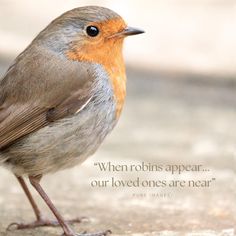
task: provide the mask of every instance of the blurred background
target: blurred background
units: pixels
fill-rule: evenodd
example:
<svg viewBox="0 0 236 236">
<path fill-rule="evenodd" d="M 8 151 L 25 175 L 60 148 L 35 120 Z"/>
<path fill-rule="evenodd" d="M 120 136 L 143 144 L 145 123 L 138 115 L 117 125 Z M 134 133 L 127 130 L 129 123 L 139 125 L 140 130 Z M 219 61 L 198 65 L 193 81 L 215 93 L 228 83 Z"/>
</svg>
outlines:
<svg viewBox="0 0 236 236">
<path fill-rule="evenodd" d="M 9 65 L 14 59 L 50 21 L 64 12 L 76 7 L 86 5 L 97 5 L 109 7 L 119 13 L 130 26 L 136 26 L 145 30 L 146 34 L 126 39 L 124 52 L 127 64 L 128 84 L 127 102 L 120 121 L 113 133 L 109 136 L 98 152 L 81 166 L 52 175 L 46 176 L 42 183 L 60 210 L 69 218 L 77 215 L 88 216 L 90 220 L 74 227 L 80 232 L 84 230 L 92 231 L 110 228 L 117 235 L 145 235 L 228 236 L 235 236 L 236 214 L 236 180 L 235 176 L 236 162 L 236 35 L 235 27 L 236 19 L 236 2 L 232 0 L 174 0 L 118 1 L 92 0 L 82 1 L 43 0 L 39 1 L 25 0 L 0 0 L 0 76 L 3 76 Z M 90 182 L 94 179 L 102 179 L 113 177 L 113 173 L 101 173 L 93 166 L 96 161 L 112 161 L 112 163 L 137 164 L 143 161 L 158 164 L 202 164 L 211 170 L 207 173 L 190 173 L 179 176 L 172 176 L 161 173 L 140 173 L 141 178 L 156 179 L 181 178 L 186 179 L 215 177 L 216 181 L 210 188 L 190 189 L 134 189 L 90 188 Z M 6 225 L 13 221 L 31 221 L 33 214 L 22 191 L 12 175 L 4 169 L 0 169 L 0 235 L 59 235 L 61 229 L 38 229 L 37 231 L 27 230 L 23 232 L 5 232 Z M 130 173 L 119 173 L 116 177 L 124 180 L 135 177 Z M 40 198 L 34 193 L 41 207 L 50 214 Z M 160 194 L 169 194 L 169 197 L 160 197 Z M 149 197 L 154 192 L 158 197 Z M 146 193 L 146 197 L 139 196 Z"/>
<path fill-rule="evenodd" d="M 235 1 L 231 0 L 150 0 L 137 2 L 133 0 L 123 1 L 85 0 L 77 1 L 73 0 L 66 2 L 62 0 L 54 1 L 36 1 L 24 0 L 19 3 L 15 0 L 0 0 L 1 7 L 0 18 L 1 23 L 0 34 L 1 39 L 0 44 L 0 52 L 1 58 L 12 58 L 29 44 L 33 38 L 42 29 L 52 20 L 67 10 L 84 5 L 102 5 L 111 8 L 119 13 L 131 25 L 142 27 L 146 30 L 145 39 L 138 37 L 127 41 L 125 50 L 128 63 L 140 67 L 158 70 L 180 72 L 186 72 L 218 75 L 225 76 L 233 76 L 236 72 L 235 62 L 236 60 L 236 50 L 234 46 L 236 39 L 236 33 L 234 29 L 236 18 L 236 8 Z"/>
</svg>

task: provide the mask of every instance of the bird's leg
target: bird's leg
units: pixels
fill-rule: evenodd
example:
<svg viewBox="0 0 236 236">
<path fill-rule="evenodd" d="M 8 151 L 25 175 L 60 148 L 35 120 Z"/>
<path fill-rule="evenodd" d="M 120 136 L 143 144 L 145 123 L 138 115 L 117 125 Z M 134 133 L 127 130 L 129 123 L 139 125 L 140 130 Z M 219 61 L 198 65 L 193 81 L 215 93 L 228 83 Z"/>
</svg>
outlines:
<svg viewBox="0 0 236 236">
<path fill-rule="evenodd" d="M 55 216 L 57 220 L 53 221 L 45 219 L 42 215 L 42 214 L 34 200 L 23 178 L 21 177 L 17 177 L 17 178 L 32 206 L 36 216 L 36 221 L 28 224 L 18 223 L 13 223 L 9 225 L 7 229 L 9 230 L 13 228 L 13 227 L 17 229 L 27 229 L 39 227 L 44 226 L 56 226 L 60 225 L 63 229 L 64 233 L 63 236 L 104 236 L 108 235 L 112 232 L 109 230 L 103 232 L 93 233 L 87 233 L 85 232 L 81 234 L 75 234 L 71 229 L 68 224 L 69 223 L 81 222 L 80 218 L 74 219 L 76 220 L 65 221 L 53 204 L 45 192 L 42 188 L 40 184 L 40 181 L 42 177 L 41 175 L 37 176 L 30 176 L 29 178 L 30 182 L 43 199 Z"/>
<path fill-rule="evenodd" d="M 30 183 L 32 184 L 32 185 L 40 195 L 51 210 L 53 214 L 54 214 L 62 228 L 65 236 L 73 236 L 75 235 L 71 228 L 69 226 L 58 211 L 52 202 L 43 189 L 40 184 L 40 181 L 42 177 L 41 175 L 39 176 L 29 176 Z"/>
<path fill-rule="evenodd" d="M 50 227 L 60 226 L 59 222 L 56 220 L 50 220 L 45 218 L 39 209 L 30 192 L 23 178 L 21 177 L 16 176 L 16 177 L 24 191 L 34 211 L 36 217 L 36 221 L 27 224 L 23 223 L 19 223 L 15 222 L 10 224 L 7 228 L 8 230 L 15 229 L 27 229 L 45 226 L 52 226 Z M 79 223 L 81 222 L 83 218 L 78 218 L 71 220 L 67 221 L 67 222 L 72 224 L 75 223 Z M 40 175 L 39 177 L 38 176 L 39 180 L 41 179 Z"/>
<path fill-rule="evenodd" d="M 42 215 L 40 210 L 39 209 L 30 192 L 23 178 L 21 177 L 16 176 L 16 177 L 24 191 L 34 211 L 36 218 L 38 221 L 42 219 Z"/>
<path fill-rule="evenodd" d="M 58 211 L 52 202 L 43 189 L 40 184 L 40 180 L 42 176 L 30 176 L 29 179 L 31 183 L 36 190 L 40 195 L 51 210 L 53 214 L 54 214 L 62 228 L 64 232 L 63 236 L 105 236 L 110 234 L 111 232 L 110 230 L 104 231 L 106 232 L 101 232 L 92 234 L 86 233 L 78 234 L 74 233 L 62 216 Z"/>
</svg>

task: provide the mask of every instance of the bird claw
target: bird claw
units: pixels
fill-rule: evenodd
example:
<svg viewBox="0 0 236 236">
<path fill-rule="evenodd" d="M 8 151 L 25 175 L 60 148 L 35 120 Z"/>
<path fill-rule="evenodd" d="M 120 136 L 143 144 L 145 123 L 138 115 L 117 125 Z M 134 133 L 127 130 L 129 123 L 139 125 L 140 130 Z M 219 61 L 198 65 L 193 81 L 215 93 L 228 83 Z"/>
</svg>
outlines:
<svg viewBox="0 0 236 236">
<path fill-rule="evenodd" d="M 75 236 L 107 236 L 113 233 L 112 232 L 111 230 L 107 230 L 103 232 L 93 233 L 87 233 L 86 231 L 81 234 L 75 234 Z"/>
<path fill-rule="evenodd" d="M 108 236 L 113 233 L 112 232 L 111 230 L 107 230 L 103 232 L 91 233 L 87 233 L 87 231 L 82 232 L 84 233 L 74 234 L 65 234 L 65 233 L 61 236 Z"/>
<path fill-rule="evenodd" d="M 12 223 L 7 227 L 7 231 L 19 230 L 24 229 L 30 229 L 38 227 L 48 226 L 52 226 L 54 227 L 59 225 L 57 221 L 43 220 L 37 220 L 37 221 L 30 223 L 27 224 L 14 222 Z"/>
<path fill-rule="evenodd" d="M 27 224 L 14 222 L 9 225 L 6 230 L 9 231 L 25 229 L 30 229 L 40 227 L 44 227 L 46 226 L 51 227 L 55 227 L 60 226 L 59 222 L 56 220 L 50 220 L 42 218 L 41 219 L 34 221 L 36 222 L 29 223 Z M 74 218 L 76 219 L 66 221 L 67 223 L 72 224 L 77 223 L 81 223 L 81 222 L 89 219 L 85 217 L 80 217 L 82 218 Z"/>
<path fill-rule="evenodd" d="M 14 223 L 9 224 L 6 230 L 9 231 L 17 230 L 20 224 L 16 222 L 12 222 Z"/>
</svg>

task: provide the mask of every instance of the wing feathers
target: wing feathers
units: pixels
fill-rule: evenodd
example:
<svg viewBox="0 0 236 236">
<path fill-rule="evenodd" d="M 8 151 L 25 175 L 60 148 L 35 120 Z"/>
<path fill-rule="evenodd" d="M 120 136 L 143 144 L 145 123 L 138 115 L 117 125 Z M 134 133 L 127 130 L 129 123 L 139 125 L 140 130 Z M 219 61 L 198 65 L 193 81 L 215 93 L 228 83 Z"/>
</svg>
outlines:
<svg viewBox="0 0 236 236">
<path fill-rule="evenodd" d="M 31 120 L 27 119 L 26 114 L 22 120 L 20 116 L 18 121 L 13 124 L 9 125 L 9 127 L 5 129 L 4 128 L 2 133 L 1 131 L 0 142 L 0 149 L 6 146 L 7 146 L 17 139 L 34 131 L 46 125 L 49 122 L 46 120 L 46 116 L 45 113 L 39 114 L 37 111 L 37 114 L 34 110 L 34 112 L 30 114 Z"/>
<path fill-rule="evenodd" d="M 6 75 L 0 82 L 0 150 L 2 150 L 18 139 L 48 125 L 50 123 L 74 114 L 84 108 L 92 99 L 94 92 L 94 83 L 95 75 L 91 71 L 91 65 L 81 63 L 68 61 L 44 49 L 28 48 L 16 61 Z M 35 60 L 32 60 L 32 55 L 36 55 Z"/>
</svg>

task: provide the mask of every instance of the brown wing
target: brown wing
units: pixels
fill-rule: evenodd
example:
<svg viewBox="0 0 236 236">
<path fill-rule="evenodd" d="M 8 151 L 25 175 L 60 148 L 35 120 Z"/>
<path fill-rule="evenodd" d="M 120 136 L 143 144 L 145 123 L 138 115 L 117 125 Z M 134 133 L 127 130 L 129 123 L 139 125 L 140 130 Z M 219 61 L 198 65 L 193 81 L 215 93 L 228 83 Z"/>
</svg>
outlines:
<svg viewBox="0 0 236 236">
<path fill-rule="evenodd" d="M 0 82 L 0 150 L 8 146 L 16 140 L 36 130 L 48 125 L 49 123 L 75 113 L 83 108 L 92 98 L 93 77 L 86 65 L 75 62 L 68 61 L 47 52 L 43 52 L 43 54 L 34 54 L 31 49 L 22 54 L 10 68 L 5 77 Z"/>
</svg>

